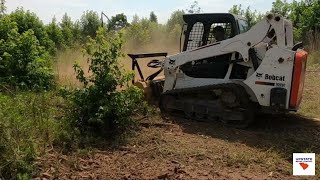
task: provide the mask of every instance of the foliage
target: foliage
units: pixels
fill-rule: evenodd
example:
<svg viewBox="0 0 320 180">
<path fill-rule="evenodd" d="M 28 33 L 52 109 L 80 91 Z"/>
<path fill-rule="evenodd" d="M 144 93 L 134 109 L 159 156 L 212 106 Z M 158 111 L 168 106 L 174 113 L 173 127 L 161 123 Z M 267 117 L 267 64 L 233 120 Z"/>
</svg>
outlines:
<svg viewBox="0 0 320 180">
<path fill-rule="evenodd" d="M 305 4 L 301 3 L 304 7 L 305 8 L 302 13 L 300 19 L 300 26 L 298 26 L 302 31 L 304 33 L 308 33 L 308 31 L 309 31 L 313 32 L 312 36 L 316 35 L 313 33 L 319 32 L 320 26 L 320 2 L 318 1 L 314 1 L 310 4 Z M 317 41 L 319 39 L 312 38 Z"/>
<path fill-rule="evenodd" d="M 186 13 L 182 10 L 177 10 L 173 12 L 170 17 L 166 24 L 168 31 L 170 31 L 176 27 L 176 25 L 180 25 L 178 26 L 182 27 L 184 23 L 183 16 Z"/>
<path fill-rule="evenodd" d="M 83 84 L 84 88 L 71 91 L 70 97 L 74 107 L 72 117 L 74 125 L 79 128 L 81 132 L 89 135 L 109 136 L 107 135 L 121 134 L 132 127 L 134 121 L 130 118 L 136 108 L 138 108 L 143 94 L 136 88 L 128 86 L 128 82 L 133 77 L 132 73 L 125 73 L 118 61 L 121 56 L 122 42 L 121 34 L 111 34 L 100 28 L 95 39 L 91 39 L 87 44 L 84 51 L 91 57 L 89 67 L 91 76 L 85 77 L 84 75 L 84 71 L 79 65 L 75 64 L 74 67 L 77 75 L 77 79 Z M 122 90 L 119 90 L 120 87 L 126 87 Z"/>
<path fill-rule="evenodd" d="M 7 8 L 5 4 L 7 2 L 5 0 L 1 0 L 0 3 L 0 16 L 3 16 L 5 13 Z"/>
<path fill-rule="evenodd" d="M 294 1 L 290 3 L 289 3 L 285 0 L 276 0 L 273 4 L 272 11 L 288 17 L 293 21 L 294 31 L 294 37 L 296 41 L 304 41 L 311 45 L 316 44 L 317 44 L 317 34 L 319 31 L 320 23 L 320 19 L 318 18 L 320 14 L 320 2 L 316 0 L 310 0 Z"/>
<path fill-rule="evenodd" d="M 36 14 L 29 11 L 26 11 L 22 8 L 18 8 L 13 12 L 9 15 L 10 19 L 17 24 L 18 29 L 18 33 L 21 34 L 31 29 L 34 33 L 41 46 L 45 47 L 51 54 L 55 53 L 54 41 L 50 40 L 45 28 L 44 24 L 42 22 Z"/>
<path fill-rule="evenodd" d="M 80 23 L 81 31 L 83 36 L 85 37 L 90 36 L 91 38 L 95 38 L 96 34 L 97 31 L 101 24 L 100 21 L 98 13 L 93 11 L 87 11 L 81 16 Z"/>
<path fill-rule="evenodd" d="M 246 10 L 242 9 L 242 5 L 241 4 L 239 5 L 233 5 L 233 6 L 229 11 L 229 13 L 236 14 L 234 15 L 239 15 L 245 18 L 247 22 L 249 28 L 251 28 L 253 26 L 263 18 L 263 15 L 259 13 L 255 10 L 253 12 L 249 6 L 245 9 Z"/>
<path fill-rule="evenodd" d="M 64 39 L 63 34 L 58 24 L 57 25 L 57 21 L 55 17 L 51 20 L 53 21 L 46 26 L 46 31 L 50 39 L 54 42 L 55 46 L 58 49 L 62 49 L 60 48 L 64 47 Z"/>
<path fill-rule="evenodd" d="M 135 19 L 131 24 L 131 25 L 124 30 L 125 39 L 127 40 L 127 43 L 132 44 L 132 47 L 136 47 L 143 46 L 151 42 L 152 34 L 153 30 L 157 29 L 157 24 L 149 21 L 149 20 L 144 18 L 142 19 Z"/>
<path fill-rule="evenodd" d="M 71 19 L 67 14 L 66 12 L 63 16 L 60 24 L 61 30 L 63 36 L 64 42 L 65 40 L 65 45 L 71 47 L 74 42 L 74 36 L 73 31 L 74 25 Z"/>
<path fill-rule="evenodd" d="M 40 94 L 25 92 L 27 93 L 18 93 L 14 95 L 2 94 L 0 92 L 0 177 L 4 179 L 31 179 L 33 175 L 36 175 L 37 171 L 35 163 L 36 159 L 44 153 L 47 147 L 52 145 L 56 141 L 60 141 L 59 137 L 61 133 L 66 133 L 66 125 L 59 122 L 53 117 L 61 116 L 62 109 L 57 108 L 57 105 L 63 104 L 63 99 L 59 98 L 53 93 L 40 93 Z"/>
<path fill-rule="evenodd" d="M 192 5 L 191 5 L 189 9 L 185 10 L 190 14 L 201 13 L 202 11 L 202 10 L 199 6 L 199 5 L 198 1 L 194 1 Z"/>
<path fill-rule="evenodd" d="M 43 46 L 41 46 L 39 41 L 35 35 L 34 31 L 30 29 L 26 31 L 22 31 L 20 35 L 17 23 L 12 20 L 10 16 L 7 16 L 0 19 L 0 32 L 1 36 L 0 45 L 0 84 L 15 86 L 22 88 L 33 89 L 47 89 L 53 86 L 53 72 L 51 68 L 52 64 L 50 61 L 50 57 L 48 53 Z"/>
<path fill-rule="evenodd" d="M 272 3 L 272 7 L 271 11 L 272 13 L 276 13 L 281 15 L 285 17 L 289 15 L 290 9 L 290 4 L 285 0 L 281 1 L 283 0 L 276 0 L 276 1 Z"/>
<path fill-rule="evenodd" d="M 152 22 L 157 23 L 158 23 L 158 19 L 154 12 L 152 11 L 150 14 L 149 20 Z"/>
<path fill-rule="evenodd" d="M 79 42 L 81 42 L 81 39 L 83 39 L 82 36 L 83 33 L 81 31 L 81 25 L 79 20 L 78 20 L 74 22 L 72 32 L 73 30 L 72 34 L 73 32 L 74 43 Z"/>
<path fill-rule="evenodd" d="M 122 13 L 120 14 L 115 15 L 117 16 L 112 16 L 109 23 L 108 24 L 108 30 L 115 31 L 119 30 L 128 26 L 129 24 L 127 20 L 127 17 Z"/>
</svg>

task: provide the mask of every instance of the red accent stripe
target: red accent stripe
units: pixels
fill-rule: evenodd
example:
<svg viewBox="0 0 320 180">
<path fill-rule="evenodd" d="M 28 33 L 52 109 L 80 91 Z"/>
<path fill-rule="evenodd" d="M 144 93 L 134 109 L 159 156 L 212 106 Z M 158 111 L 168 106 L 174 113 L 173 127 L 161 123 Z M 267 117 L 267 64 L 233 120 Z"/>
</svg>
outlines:
<svg viewBox="0 0 320 180">
<path fill-rule="evenodd" d="M 304 86 L 305 76 L 306 70 L 306 66 L 308 54 L 306 51 L 302 50 L 298 50 L 296 53 L 295 58 L 292 83 L 291 89 L 290 102 L 289 104 L 291 109 L 297 110 L 298 109 L 302 99 L 302 97 Z"/>
</svg>

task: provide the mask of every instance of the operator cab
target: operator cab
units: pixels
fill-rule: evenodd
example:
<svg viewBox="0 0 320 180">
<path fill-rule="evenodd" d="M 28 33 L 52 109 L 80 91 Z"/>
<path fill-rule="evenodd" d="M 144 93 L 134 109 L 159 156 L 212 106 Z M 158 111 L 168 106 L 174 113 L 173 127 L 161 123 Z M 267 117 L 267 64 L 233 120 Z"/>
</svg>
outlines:
<svg viewBox="0 0 320 180">
<path fill-rule="evenodd" d="M 183 46 L 181 51 L 190 51 L 201 47 L 210 44 L 216 44 L 222 41 L 227 39 L 232 38 L 237 35 L 245 32 L 249 29 L 247 24 L 244 18 L 228 13 L 212 13 L 210 14 L 187 14 L 183 16 L 185 23 L 184 27 L 182 32 L 181 41 L 184 40 Z M 234 54 L 230 53 L 225 55 L 215 56 L 209 58 L 192 61 L 180 66 L 180 68 L 184 74 L 190 77 L 195 78 L 205 78 L 224 79 L 227 74 L 232 56 L 237 59 L 239 59 L 239 53 Z M 232 70 L 232 75 L 231 73 L 230 79 L 246 79 L 249 67 L 241 65 L 235 64 Z"/>
<path fill-rule="evenodd" d="M 208 14 L 204 13 L 205 14 L 187 14 L 183 16 L 185 23 L 183 28 L 181 40 L 185 42 L 181 43 L 182 49 L 180 48 L 182 51 L 186 51 L 195 49 L 205 45 L 214 43 L 222 40 L 231 38 L 239 34 L 246 32 L 248 28 L 247 22 L 241 17 L 228 13 L 212 13 Z M 221 29 L 223 31 L 221 34 Z"/>
</svg>

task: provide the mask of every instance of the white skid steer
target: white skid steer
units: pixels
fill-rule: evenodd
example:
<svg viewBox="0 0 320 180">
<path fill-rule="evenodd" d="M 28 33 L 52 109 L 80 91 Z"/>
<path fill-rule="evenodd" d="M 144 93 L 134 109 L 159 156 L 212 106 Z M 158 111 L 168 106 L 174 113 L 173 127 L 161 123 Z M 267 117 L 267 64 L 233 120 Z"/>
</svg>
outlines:
<svg viewBox="0 0 320 180">
<path fill-rule="evenodd" d="M 265 112 L 269 113 L 297 111 L 301 102 L 304 84 L 308 53 L 302 49 L 302 43 L 293 44 L 293 28 L 291 22 L 276 14 L 269 14 L 249 30 L 243 18 L 227 13 L 216 13 L 214 14 L 188 14 L 183 17 L 186 23 L 183 28 L 181 42 L 181 53 L 170 56 L 165 53 L 135 54 L 128 54 L 132 59 L 133 70 L 137 67 L 142 80 L 134 83 L 144 89 L 148 98 L 157 99 L 162 112 L 182 115 L 188 118 L 200 120 L 220 120 L 232 126 L 239 127 L 246 127 L 253 121 L 255 112 Z M 153 68 L 160 68 L 158 72 L 144 79 L 137 58 L 164 56 L 164 61 L 152 60 L 148 65 Z M 164 78 L 157 77 L 164 70 Z"/>
</svg>

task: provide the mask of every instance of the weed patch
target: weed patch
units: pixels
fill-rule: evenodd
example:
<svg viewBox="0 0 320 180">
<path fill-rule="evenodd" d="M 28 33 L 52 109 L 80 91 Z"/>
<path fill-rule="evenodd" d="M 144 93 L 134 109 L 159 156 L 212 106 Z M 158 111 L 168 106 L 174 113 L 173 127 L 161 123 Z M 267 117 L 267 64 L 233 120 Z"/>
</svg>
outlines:
<svg viewBox="0 0 320 180">
<path fill-rule="evenodd" d="M 60 120 L 62 109 L 58 108 L 65 102 L 60 98 L 51 92 L 47 93 L 35 93 L 25 92 L 23 93 L 17 93 L 14 95 L 0 94 L 0 177 L 6 179 L 32 178 L 30 177 L 36 173 L 36 166 L 34 163 L 37 157 L 41 156 L 57 139 L 60 133 L 64 131 L 65 126 Z"/>
</svg>

